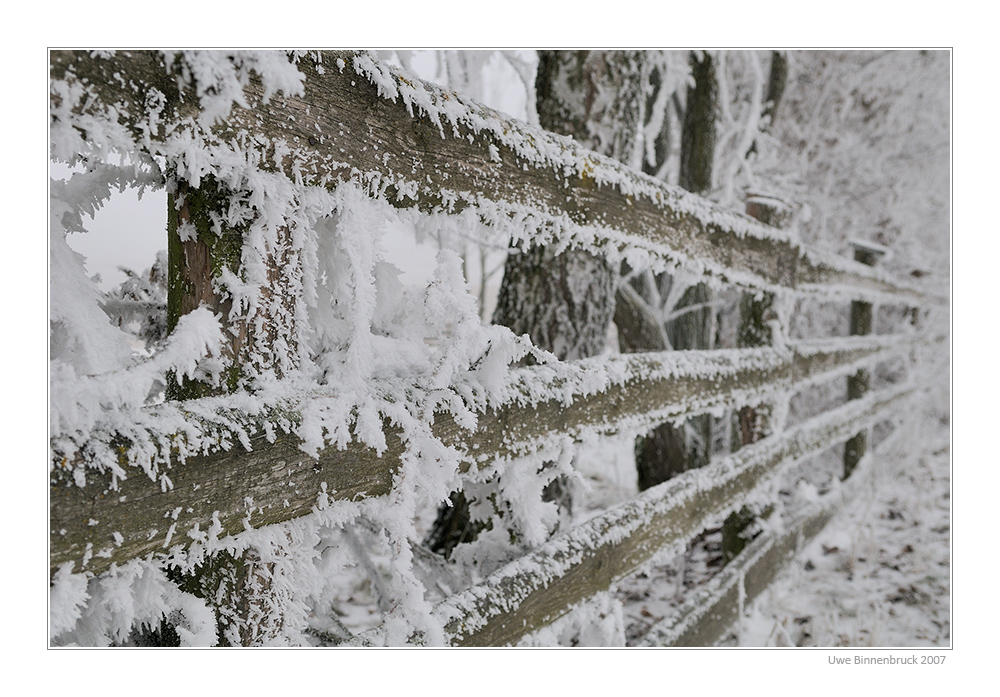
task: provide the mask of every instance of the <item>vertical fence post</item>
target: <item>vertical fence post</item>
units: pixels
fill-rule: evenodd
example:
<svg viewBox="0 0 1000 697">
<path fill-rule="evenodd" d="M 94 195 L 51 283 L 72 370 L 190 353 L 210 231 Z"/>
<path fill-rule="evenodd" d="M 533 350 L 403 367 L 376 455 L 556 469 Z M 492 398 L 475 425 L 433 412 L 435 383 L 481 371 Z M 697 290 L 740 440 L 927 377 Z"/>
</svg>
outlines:
<svg viewBox="0 0 1000 697">
<path fill-rule="evenodd" d="M 258 347 L 274 342 L 276 328 L 263 324 L 253 328 L 247 318 L 231 319 L 232 300 L 225 292 L 220 279 L 225 269 L 239 277 L 247 224 L 233 226 L 226 222 L 230 192 L 212 176 L 204 176 L 197 188 L 179 179 L 174 191 L 168 198 L 168 280 L 167 325 L 171 332 L 182 316 L 200 307 L 206 307 L 220 317 L 225 341 L 218 358 L 223 367 L 219 385 L 191 379 L 178 381 L 174 375 L 167 375 L 167 398 L 178 401 L 234 392 L 247 371 L 249 346 L 256 339 Z M 216 610 L 220 646 L 248 646 L 257 643 L 280 626 L 281 619 L 273 610 L 280 607 L 280 599 L 273 597 L 272 580 L 275 564 L 262 560 L 258 549 L 249 548 L 237 555 L 222 551 L 207 559 L 192 574 L 169 569 L 168 574 L 181 589 L 204 599 Z M 285 290 L 275 272 L 272 287 L 264 290 L 272 295 Z M 275 269 L 279 268 L 280 259 L 274 259 Z M 280 373 L 279 366 L 274 366 L 267 366 Z"/>
<path fill-rule="evenodd" d="M 851 304 L 850 333 L 853 337 L 871 334 L 873 327 L 873 305 L 869 302 L 854 300 Z M 844 456 L 844 468 L 843 479 L 848 479 L 867 450 L 868 440 L 868 428 L 858 433 L 846 442 Z M 872 267 L 887 250 L 881 246 L 860 241 L 852 241 L 855 261 Z M 861 399 L 867 392 L 870 384 L 870 375 L 868 370 L 862 368 L 848 378 L 847 391 L 849 400 Z"/>
<path fill-rule="evenodd" d="M 246 347 L 247 329 L 245 321 L 234 325 L 229 319 L 232 301 L 217 294 L 216 282 L 225 267 L 238 275 L 245 229 L 218 222 L 226 218 L 219 215 L 223 208 L 226 193 L 212 177 L 204 177 L 196 189 L 183 180 L 177 181 L 175 191 L 168 196 L 167 241 L 168 262 L 167 331 L 172 333 L 181 318 L 199 307 L 206 307 L 221 318 L 225 341 L 220 358 L 224 365 L 219 385 L 186 378 L 178 381 L 173 374 L 167 376 L 166 397 L 171 400 L 191 399 L 234 391 L 239 375 L 240 357 Z"/>
<path fill-rule="evenodd" d="M 740 300 L 739 311 L 740 318 L 737 333 L 737 346 L 741 348 L 752 348 L 772 345 L 773 337 L 768 321 L 774 299 L 774 293 L 761 291 L 757 293 L 743 293 Z M 733 451 L 759 440 L 770 433 L 771 427 L 769 419 L 771 409 L 768 405 L 745 406 L 734 415 L 735 426 L 732 444 Z M 722 550 L 724 563 L 728 563 L 742 551 L 748 542 L 744 533 L 756 516 L 749 508 L 744 507 L 729 516 L 722 527 Z M 783 201 L 772 197 L 752 195 L 746 199 L 746 213 L 763 223 L 778 228 L 786 228 L 791 220 L 792 208 Z"/>
</svg>

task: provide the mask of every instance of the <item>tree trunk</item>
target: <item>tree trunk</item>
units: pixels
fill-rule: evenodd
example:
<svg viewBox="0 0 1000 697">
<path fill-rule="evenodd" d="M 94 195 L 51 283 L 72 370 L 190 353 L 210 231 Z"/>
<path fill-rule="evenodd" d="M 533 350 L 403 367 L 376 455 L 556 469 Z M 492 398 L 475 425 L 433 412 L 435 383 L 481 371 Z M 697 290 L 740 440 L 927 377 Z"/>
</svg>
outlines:
<svg viewBox="0 0 1000 697">
<path fill-rule="evenodd" d="M 765 122 L 762 129 L 767 131 L 773 122 L 787 83 L 788 71 L 788 61 L 786 55 L 779 51 L 772 51 L 768 85 L 763 114 Z"/>
<path fill-rule="evenodd" d="M 716 126 L 718 106 L 718 86 L 714 62 L 710 54 L 704 52 L 700 56 L 692 52 L 690 63 L 694 85 L 688 88 L 682 135 L 682 145 L 679 184 L 686 190 L 703 195 L 711 192 L 716 136 Z"/>
<path fill-rule="evenodd" d="M 616 292 L 616 297 L 614 322 L 618 331 L 619 350 L 623 353 L 646 352 L 655 352 L 668 350 L 670 346 L 664 326 L 660 318 L 653 309 L 648 298 L 638 289 L 641 283 L 634 280 L 628 283 L 620 283 Z"/>
<path fill-rule="evenodd" d="M 693 193 L 705 194 L 711 191 L 718 103 L 718 87 L 713 59 L 707 52 L 699 55 L 692 53 L 690 61 L 694 83 L 688 90 L 682 131 L 680 185 Z M 690 418 L 683 426 L 677 427 L 670 423 L 664 423 L 636 441 L 636 461 L 639 489 L 644 490 L 663 482 L 682 472 L 707 464 L 710 458 L 712 442 L 712 416 L 706 414 Z M 707 349 L 714 347 L 715 315 L 712 305 L 713 294 L 706 284 L 698 284 L 686 290 L 674 309 L 698 307 L 667 323 L 666 330 L 670 345 L 676 350 Z M 661 279 L 661 283 L 670 283 L 669 279 Z"/>
<path fill-rule="evenodd" d="M 507 326 L 517 335 L 528 334 L 534 345 L 552 352 L 561 360 L 573 360 L 598 355 L 605 349 L 608 326 L 614 313 L 616 273 L 606 261 L 583 250 L 571 249 L 556 255 L 549 247 L 533 247 L 521 252 L 513 251 L 508 257 L 492 323 Z"/>
</svg>

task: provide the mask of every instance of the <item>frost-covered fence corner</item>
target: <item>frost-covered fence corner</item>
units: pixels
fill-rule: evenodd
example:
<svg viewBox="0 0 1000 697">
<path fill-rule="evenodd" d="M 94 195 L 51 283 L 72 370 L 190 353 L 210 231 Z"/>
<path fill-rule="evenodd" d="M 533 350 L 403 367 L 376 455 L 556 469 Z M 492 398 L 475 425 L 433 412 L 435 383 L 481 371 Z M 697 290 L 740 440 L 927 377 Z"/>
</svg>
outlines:
<svg viewBox="0 0 1000 697">
<path fill-rule="evenodd" d="M 565 138 L 516 121 L 360 52 L 51 52 L 51 158 L 76 167 L 69 180 L 51 184 L 51 287 L 50 640 L 59 646 L 155 642 L 189 644 L 512 644 L 537 634 L 656 557 L 677 549 L 712 523 L 773 495 L 773 481 L 786 467 L 880 423 L 896 423 L 920 389 L 919 373 L 784 430 L 776 417 L 768 436 L 569 526 L 544 491 L 557 476 L 571 475 L 577 444 L 640 434 L 667 421 L 786 401 L 795 391 L 891 360 L 914 362 L 930 338 L 904 326 L 901 333 L 799 341 L 736 349 L 628 354 L 561 362 L 504 327 L 482 324 L 457 254 L 443 248 L 424 287 L 404 285 L 379 242 L 390 225 L 402 223 L 429 234 L 455 233 L 490 244 L 582 249 L 630 269 L 681 270 L 712 284 L 785 298 L 814 297 L 909 306 L 924 318 L 943 301 L 862 264 L 806 249 L 786 233 L 654 179 Z M 65 239 L 118 188 L 167 189 L 167 337 L 149 357 L 135 355 Z M 448 559 L 421 545 L 425 515 L 458 491 L 481 493 L 471 510 L 483 530 Z M 824 507 L 796 524 L 808 533 L 759 538 L 734 560 L 732 569 L 773 570 L 830 516 Z M 748 571 L 656 634 L 671 642 L 709 641 L 705 610 L 752 593 Z M 361 574 L 377 618 L 365 632 L 352 632 L 341 619 L 345 581 Z"/>
</svg>

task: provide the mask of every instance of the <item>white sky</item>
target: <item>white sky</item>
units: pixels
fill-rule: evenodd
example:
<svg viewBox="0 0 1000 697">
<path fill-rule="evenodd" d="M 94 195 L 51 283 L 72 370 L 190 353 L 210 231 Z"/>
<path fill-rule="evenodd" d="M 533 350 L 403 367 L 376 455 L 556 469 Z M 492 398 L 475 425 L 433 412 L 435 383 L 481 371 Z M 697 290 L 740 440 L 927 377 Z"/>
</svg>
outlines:
<svg viewBox="0 0 1000 697">
<path fill-rule="evenodd" d="M 101 290 L 108 290 L 121 283 L 127 277 L 116 269 L 121 265 L 140 273 L 153 264 L 157 250 L 166 249 L 166 191 L 146 191 L 140 201 L 137 189 L 119 194 L 115 193 L 93 219 L 83 218 L 87 233 L 72 233 L 66 238 L 71 248 L 85 256 L 88 275 L 101 274 Z M 57 179 L 66 179 L 72 170 L 60 163 L 50 163 L 50 177 Z"/>
</svg>

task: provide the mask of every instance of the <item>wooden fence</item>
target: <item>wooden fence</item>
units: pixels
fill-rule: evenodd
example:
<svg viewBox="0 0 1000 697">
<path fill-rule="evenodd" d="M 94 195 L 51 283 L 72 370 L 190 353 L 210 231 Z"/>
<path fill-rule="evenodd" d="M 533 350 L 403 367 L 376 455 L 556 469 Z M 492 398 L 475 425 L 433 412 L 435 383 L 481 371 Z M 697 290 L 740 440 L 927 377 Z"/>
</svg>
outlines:
<svg viewBox="0 0 1000 697">
<path fill-rule="evenodd" d="M 888 302 L 922 309 L 941 301 L 864 264 L 807 250 L 773 228 L 641 175 L 560 137 L 515 122 L 432 85 L 417 82 L 362 54 L 318 51 L 295 59 L 304 78 L 300 94 L 269 94 L 265 81 L 252 71 L 242 88 L 245 100 L 205 132 L 222 142 L 246 133 L 266 144 L 285 143 L 295 155 L 260 164 L 303 186 L 331 188 L 350 181 L 397 207 L 459 215 L 471 210 L 488 222 L 531 217 L 540 240 L 569 246 L 579 244 L 619 257 L 640 254 L 745 289 L 845 300 L 868 306 L 869 327 L 851 327 L 858 336 L 795 342 L 768 348 L 634 354 L 579 361 L 561 399 L 531 398 L 546 366 L 511 371 L 507 392 L 520 397 L 482 410 L 473 431 L 441 412 L 431 422 L 432 435 L 461 454 L 463 472 L 531 452 L 556 433 L 579 439 L 594 434 L 637 433 L 681 416 L 757 405 L 763 394 L 780 400 L 808 385 L 850 375 L 896 356 L 908 360 L 916 345 L 930 340 L 915 333 L 870 337 L 871 303 Z M 87 445 L 70 454 L 54 448 L 50 479 L 50 573 L 67 562 L 97 575 L 127 561 L 189 544 L 188 533 L 213 527 L 223 536 L 311 515 L 323 492 L 336 501 L 389 495 L 405 445 L 397 427 L 385 422 L 386 448 L 380 453 L 356 439 L 342 449 L 330 444 L 314 458 L 302 451 L 295 427 L 302 417 L 292 400 L 251 417 L 236 410 L 209 418 L 190 409 L 184 435 L 214 433 L 219 446 L 174 460 L 159 482 L 147 476 L 88 475 L 85 487 L 74 480 L 74 468 L 90 457 Z M 665 548 L 677 547 L 740 507 L 789 466 L 866 431 L 874 423 L 901 418 L 917 386 L 912 381 L 871 394 L 856 386 L 848 403 L 676 477 L 553 537 L 525 557 L 443 601 L 434 611 L 452 645 L 475 646 L 512 644 L 632 573 Z M 108 54 L 54 50 L 49 58 L 54 118 L 112 119 L 151 153 L 170 133 L 172 123 L 198 118 L 207 98 L 193 82 L 176 79 L 184 59 L 143 51 Z M 741 601 L 758 593 L 803 542 L 819 530 L 832 514 L 828 505 L 777 535 L 755 539 L 680 615 L 653 628 L 646 641 L 668 645 L 712 644 L 737 619 Z M 128 471 L 129 443 L 110 434 L 106 444 L 118 448 L 123 469 Z M 587 388 L 589 376 L 605 376 L 603 390 Z M 379 629 L 354 641 L 378 643 Z M 156 124 L 149 120 L 151 94 L 156 96 Z M 145 408 L 149 421 L 166 406 Z"/>
</svg>

